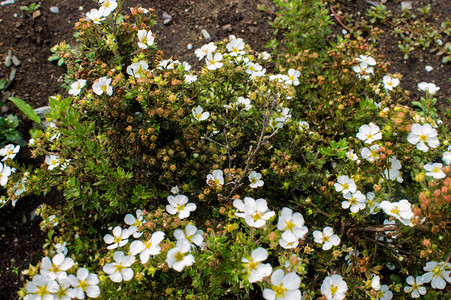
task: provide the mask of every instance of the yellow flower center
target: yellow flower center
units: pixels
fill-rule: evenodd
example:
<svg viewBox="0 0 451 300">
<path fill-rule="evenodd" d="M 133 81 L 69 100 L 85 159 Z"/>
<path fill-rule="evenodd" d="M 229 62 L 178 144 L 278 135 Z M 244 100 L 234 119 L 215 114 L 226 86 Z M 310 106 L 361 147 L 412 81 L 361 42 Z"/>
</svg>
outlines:
<svg viewBox="0 0 451 300">
<path fill-rule="evenodd" d="M 38 286 L 38 291 L 36 293 L 37 295 L 44 296 L 50 294 L 47 289 L 47 286 L 40 286 L 39 288 Z"/>
<path fill-rule="evenodd" d="M 79 286 L 84 292 L 86 289 L 89 285 L 86 280 L 80 280 L 79 282 Z"/>
<path fill-rule="evenodd" d="M 396 205 L 393 209 L 392 207 L 391 213 L 397 215 L 399 215 L 399 211 L 400 212 L 397 206 Z"/>
<path fill-rule="evenodd" d="M 349 184 L 348 183 L 344 183 L 342 186 L 343 190 L 345 190 L 349 188 Z"/>
<path fill-rule="evenodd" d="M 420 137 L 420 141 L 426 142 L 427 140 L 427 136 L 423 134 L 418 137 Z"/>
<path fill-rule="evenodd" d="M 182 211 L 184 209 L 185 205 L 182 205 L 178 204 L 176 208 L 177 211 Z"/>
<path fill-rule="evenodd" d="M 287 291 L 286 287 L 285 289 L 281 283 L 279 286 L 273 286 L 273 290 L 274 290 L 276 294 L 276 298 L 285 296 L 285 292 Z"/>
<path fill-rule="evenodd" d="M 260 218 L 261 220 L 262 214 L 263 213 L 256 213 L 252 215 L 252 216 L 254 220 L 255 221 L 259 220 Z"/>
<path fill-rule="evenodd" d="M 338 286 L 332 285 L 331 284 L 330 292 L 331 290 L 331 295 L 334 296 L 338 290 Z"/>
<path fill-rule="evenodd" d="M 291 221 L 290 221 L 286 223 L 286 226 L 287 230 L 293 230 L 295 226 L 295 224 Z"/>
<path fill-rule="evenodd" d="M 182 261 L 184 257 L 184 254 L 182 252 L 178 252 L 175 256 L 176 261 Z"/>
</svg>

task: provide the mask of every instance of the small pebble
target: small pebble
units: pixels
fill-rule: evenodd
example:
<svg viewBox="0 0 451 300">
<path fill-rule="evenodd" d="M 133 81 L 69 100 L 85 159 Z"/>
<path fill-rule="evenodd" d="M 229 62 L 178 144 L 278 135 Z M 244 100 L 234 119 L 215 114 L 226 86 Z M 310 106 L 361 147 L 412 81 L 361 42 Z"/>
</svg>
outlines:
<svg viewBox="0 0 451 300">
<path fill-rule="evenodd" d="M 57 6 L 53 6 L 51 7 L 50 8 L 50 12 L 55 13 L 53 14 L 58 14 L 59 12 L 59 8 Z"/>
<path fill-rule="evenodd" d="M 10 67 L 12 65 L 12 61 L 11 56 L 8 55 L 5 59 L 5 63 L 6 67 Z"/>
<path fill-rule="evenodd" d="M 211 37 L 207 30 L 203 29 L 202 28 L 201 32 L 203 36 L 206 40 L 210 40 L 211 38 Z"/>
<path fill-rule="evenodd" d="M 165 12 L 163 12 L 162 16 L 164 26 L 165 25 L 169 24 L 172 20 L 172 16 L 169 14 Z"/>
<path fill-rule="evenodd" d="M 5 0 L 7 1 L 2 1 L 0 4 L 0 5 L 4 6 L 10 4 L 14 4 L 15 2 L 15 0 Z"/>
<path fill-rule="evenodd" d="M 344 29 L 342 31 L 343 36 L 344 35 L 348 34 L 348 31 Z"/>
<path fill-rule="evenodd" d="M 16 12 L 13 16 L 13 17 L 17 17 L 18 15 Z"/>
<path fill-rule="evenodd" d="M 17 57 L 18 56 L 13 55 L 15 56 L 12 56 L 12 61 L 15 66 L 19 66 L 21 62 Z"/>
<path fill-rule="evenodd" d="M 81 5 L 79 8 L 79 11 L 83 11 L 84 9 L 83 5 L 82 7 Z"/>
<path fill-rule="evenodd" d="M 428 65 L 429 66 L 425 66 L 425 71 L 427 72 L 431 72 L 433 69 L 433 67 Z"/>
<path fill-rule="evenodd" d="M 192 50 L 193 48 L 193 46 L 190 42 L 188 45 L 187 43 L 187 48 L 188 50 Z"/>
<path fill-rule="evenodd" d="M 406 10 L 411 10 L 412 8 L 412 2 L 408 1 L 405 1 L 401 2 L 401 9 L 403 10 L 408 9 Z"/>
</svg>

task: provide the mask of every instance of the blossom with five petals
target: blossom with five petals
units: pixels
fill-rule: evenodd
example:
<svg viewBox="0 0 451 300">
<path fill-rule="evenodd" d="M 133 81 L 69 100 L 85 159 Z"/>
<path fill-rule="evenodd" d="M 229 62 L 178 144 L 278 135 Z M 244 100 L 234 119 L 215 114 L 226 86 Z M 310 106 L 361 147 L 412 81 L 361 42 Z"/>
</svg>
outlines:
<svg viewBox="0 0 451 300">
<path fill-rule="evenodd" d="M 76 96 L 80 93 L 82 88 L 85 86 L 86 82 L 86 80 L 81 79 L 74 82 L 70 85 L 70 88 L 68 92 L 71 95 Z"/>
<path fill-rule="evenodd" d="M 340 244 L 341 240 L 335 233 L 334 235 L 333 229 L 328 226 L 323 229 L 323 231 L 315 231 L 313 232 L 314 240 L 316 243 L 322 244 L 322 249 L 324 250 L 328 250 L 332 248 L 332 246 L 336 246 Z"/>
<path fill-rule="evenodd" d="M 148 31 L 144 29 L 142 30 L 138 30 L 138 47 L 142 49 L 146 49 L 154 44 L 154 38 L 151 30 Z"/>
<path fill-rule="evenodd" d="M 161 253 L 161 248 L 160 244 L 164 239 L 165 233 L 161 231 L 155 231 L 152 235 L 148 240 L 144 241 L 136 240 L 131 243 L 130 248 L 130 254 L 135 255 L 140 254 L 140 260 L 142 264 L 146 264 L 149 261 L 150 255 L 154 256 Z"/>
<path fill-rule="evenodd" d="M 277 269 L 272 273 L 271 278 L 271 288 L 265 288 L 263 291 L 263 297 L 268 300 L 294 300 L 301 299 L 301 293 L 299 287 L 301 283 L 301 279 L 295 272 L 291 272 L 286 274 L 285 275 L 283 269 Z"/>
<path fill-rule="evenodd" d="M 416 124 L 412 124 L 411 131 L 407 137 L 407 141 L 412 144 L 415 145 L 417 149 L 426 152 L 430 149 L 428 147 L 435 148 L 439 146 L 439 141 L 437 137 L 438 133 L 430 124 L 422 124 L 424 125 Z"/>
<path fill-rule="evenodd" d="M 168 251 L 166 261 L 169 267 L 179 272 L 181 272 L 185 267 L 190 266 L 195 262 L 194 256 L 190 252 L 190 243 L 186 240 L 180 240 L 176 245 L 176 246 Z"/>
<path fill-rule="evenodd" d="M 324 280 L 321 286 L 321 294 L 325 296 L 327 300 L 341 300 L 345 298 L 348 287 L 347 284 L 340 275 L 335 274 L 331 276 L 327 276 Z"/>
<path fill-rule="evenodd" d="M 175 215 L 173 214 L 178 214 L 178 218 L 183 219 L 189 217 L 190 213 L 190 212 L 194 211 L 198 207 L 193 203 L 188 203 L 188 199 L 185 195 L 179 194 L 180 195 L 173 196 L 171 195 L 167 197 L 167 199 L 169 203 L 170 204 L 166 206 L 166 211 L 170 214 Z"/>
<path fill-rule="evenodd" d="M 125 256 L 122 251 L 117 251 L 113 253 L 113 258 L 115 262 L 106 264 L 103 268 L 103 271 L 108 274 L 110 279 L 114 282 L 119 283 L 123 281 L 128 281 L 132 279 L 134 274 L 131 266 L 135 261 L 135 257 L 131 255 Z"/>
<path fill-rule="evenodd" d="M 270 275 L 272 271 L 272 266 L 269 264 L 263 264 L 262 262 L 268 258 L 268 253 L 266 249 L 260 247 L 255 249 L 251 252 L 251 256 L 246 258 L 246 257 L 242 258 L 243 265 L 246 270 L 248 274 L 248 279 L 250 283 L 259 282 L 265 277 Z"/>
<path fill-rule="evenodd" d="M 364 125 L 360 126 L 359 131 L 356 135 L 357 138 L 363 141 L 365 142 L 363 143 L 371 144 L 373 141 L 378 140 L 382 138 L 382 134 L 379 127 L 373 123 L 369 123 L 368 125 Z"/>
<path fill-rule="evenodd" d="M 81 268 L 77 270 L 77 276 L 72 275 L 72 274 L 68 276 L 68 279 L 73 288 L 71 294 L 73 298 L 84 299 L 85 297 L 85 292 L 88 297 L 92 298 L 96 298 L 100 295 L 99 280 L 97 275 L 89 272 L 86 268 Z"/>
</svg>

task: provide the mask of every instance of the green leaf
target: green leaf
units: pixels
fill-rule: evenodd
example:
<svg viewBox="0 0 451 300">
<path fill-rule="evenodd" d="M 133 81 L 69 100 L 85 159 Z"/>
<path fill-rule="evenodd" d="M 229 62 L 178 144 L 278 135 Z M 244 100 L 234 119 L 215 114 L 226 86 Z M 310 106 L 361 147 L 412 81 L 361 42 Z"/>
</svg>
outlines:
<svg viewBox="0 0 451 300">
<path fill-rule="evenodd" d="M 0 90 L 4 89 L 7 83 L 7 80 L 4 78 L 0 80 Z"/>
<path fill-rule="evenodd" d="M 9 97 L 8 100 L 9 100 L 15 104 L 29 119 L 37 123 L 42 126 L 40 117 L 37 114 L 31 106 L 23 100 L 19 98 L 15 97 Z"/>
</svg>

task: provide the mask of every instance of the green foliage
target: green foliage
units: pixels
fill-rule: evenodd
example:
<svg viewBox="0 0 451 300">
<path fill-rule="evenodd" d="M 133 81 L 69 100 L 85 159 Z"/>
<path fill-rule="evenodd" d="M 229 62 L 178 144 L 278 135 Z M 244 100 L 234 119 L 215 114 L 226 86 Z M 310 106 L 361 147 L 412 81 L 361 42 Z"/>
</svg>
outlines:
<svg viewBox="0 0 451 300">
<path fill-rule="evenodd" d="M 30 14 L 37 10 L 41 7 L 41 4 L 36 2 L 32 2 L 29 6 L 20 6 L 20 8 L 21 10 Z"/>
<path fill-rule="evenodd" d="M 273 2 L 276 7 L 276 18 L 270 24 L 274 29 L 274 34 L 278 37 L 270 41 L 267 47 L 274 50 L 273 54 L 282 53 L 288 53 L 291 55 L 296 55 L 296 51 L 300 49 L 302 51 L 308 49 L 312 51 L 318 51 L 325 48 L 326 41 L 326 37 L 331 31 L 329 27 L 331 23 L 325 1 L 315 0 L 299 0 L 291 1 L 275 0 Z M 261 9 L 268 10 L 266 6 L 261 6 Z"/>
<path fill-rule="evenodd" d="M 17 116 L 10 114 L 5 117 L 0 115 L 0 148 L 10 143 L 16 144 L 23 146 L 26 144 L 20 133 L 17 128 L 19 125 L 19 121 Z"/>
<path fill-rule="evenodd" d="M 19 108 L 29 119 L 38 124 L 42 126 L 40 117 L 37 114 L 31 106 L 23 100 L 19 98 L 15 97 L 9 97 L 8 100 L 9 100 L 15 104 L 17 108 Z"/>
</svg>

